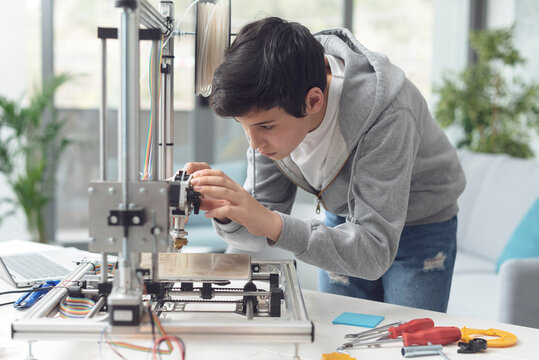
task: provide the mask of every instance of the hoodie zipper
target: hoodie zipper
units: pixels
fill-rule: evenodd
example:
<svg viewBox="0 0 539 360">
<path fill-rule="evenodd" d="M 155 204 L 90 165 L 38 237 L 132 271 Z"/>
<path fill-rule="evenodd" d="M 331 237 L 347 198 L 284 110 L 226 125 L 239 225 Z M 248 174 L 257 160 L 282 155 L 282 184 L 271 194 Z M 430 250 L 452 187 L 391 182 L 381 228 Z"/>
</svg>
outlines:
<svg viewBox="0 0 539 360">
<path fill-rule="evenodd" d="M 298 187 L 309 193 L 310 193 L 316 196 L 317 200 L 316 211 L 315 209 L 316 214 L 320 214 L 321 208 L 320 204 L 321 205 L 326 209 L 327 209 L 325 202 L 321 198 L 323 193 L 333 182 L 335 180 L 342 169 L 344 167 L 350 156 L 350 153 L 344 162 L 342 166 L 333 178 L 326 186 L 326 187 L 319 192 L 318 193 L 310 191 L 310 190 L 305 188 L 297 183 L 292 179 L 284 172 L 276 161 L 274 161 L 275 164 L 280 171 L 287 179 Z"/>
<path fill-rule="evenodd" d="M 320 206 L 321 198 L 320 200 L 321 194 L 320 192 L 317 196 L 317 203 L 316 210 L 316 214 L 320 214 Z"/>
</svg>

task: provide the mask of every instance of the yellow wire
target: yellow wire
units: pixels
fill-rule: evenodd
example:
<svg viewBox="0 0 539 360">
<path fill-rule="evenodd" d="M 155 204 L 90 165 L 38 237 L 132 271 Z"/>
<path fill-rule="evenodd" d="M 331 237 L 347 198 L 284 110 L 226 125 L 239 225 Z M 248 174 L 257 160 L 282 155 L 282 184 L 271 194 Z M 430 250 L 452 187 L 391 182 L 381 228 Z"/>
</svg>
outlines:
<svg viewBox="0 0 539 360">
<path fill-rule="evenodd" d="M 112 342 L 107 339 L 107 343 L 115 346 L 129 349 L 139 351 L 143 351 L 147 352 L 152 351 L 152 348 L 132 344 L 124 342 Z M 156 325 L 161 336 L 165 336 L 166 334 L 157 316 L 153 312 L 152 315 L 153 320 Z M 167 338 L 166 342 L 168 349 L 159 349 L 160 354 L 170 354 L 173 350 L 171 342 Z"/>
<path fill-rule="evenodd" d="M 151 149 L 150 150 L 152 132 L 153 130 L 153 122 L 150 118 L 150 124 L 148 134 L 147 144 L 145 158 L 145 165 L 143 175 L 143 180 L 148 180 L 149 176 L 148 172 L 149 170 L 149 156 Z M 161 67 L 162 62 L 162 58 L 163 52 L 161 46 L 159 46 L 160 55 L 159 56 L 159 65 L 159 71 Z M 158 90 L 158 99 L 160 98 L 161 86 L 161 77 L 159 74 L 159 82 L 157 92 Z M 152 73 L 150 70 L 150 93 L 152 93 L 152 87 L 151 89 L 152 79 Z M 150 59 L 150 68 L 152 67 L 152 63 L 153 55 Z M 164 37 L 163 33 L 161 39 L 161 44 L 163 43 Z M 157 105 L 159 104 L 154 104 Z"/>
</svg>

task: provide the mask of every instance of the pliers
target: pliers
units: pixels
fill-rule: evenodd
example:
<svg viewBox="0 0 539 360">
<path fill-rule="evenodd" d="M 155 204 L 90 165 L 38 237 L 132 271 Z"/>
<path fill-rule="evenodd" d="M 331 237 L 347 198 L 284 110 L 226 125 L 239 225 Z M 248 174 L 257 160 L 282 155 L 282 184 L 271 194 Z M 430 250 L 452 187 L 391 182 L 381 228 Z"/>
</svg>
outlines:
<svg viewBox="0 0 539 360">
<path fill-rule="evenodd" d="M 21 309 L 30 307 L 33 305 L 40 299 L 49 291 L 59 283 L 58 279 L 53 281 L 48 281 L 34 285 L 31 290 L 25 293 L 18 299 L 14 302 L 13 306 L 18 309 Z"/>
</svg>

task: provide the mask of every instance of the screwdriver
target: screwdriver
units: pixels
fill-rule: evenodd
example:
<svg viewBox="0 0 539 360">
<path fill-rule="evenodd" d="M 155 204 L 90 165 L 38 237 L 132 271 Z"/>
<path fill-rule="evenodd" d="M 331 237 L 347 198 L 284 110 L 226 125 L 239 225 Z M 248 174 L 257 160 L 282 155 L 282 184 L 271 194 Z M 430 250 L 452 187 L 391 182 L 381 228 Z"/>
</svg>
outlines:
<svg viewBox="0 0 539 360">
<path fill-rule="evenodd" d="M 459 327 L 433 327 L 413 332 L 405 332 L 401 334 L 402 339 L 387 339 L 371 340 L 371 341 L 362 339 L 343 344 L 342 349 L 352 348 L 353 347 L 375 345 L 400 341 L 402 341 L 405 347 L 412 345 L 429 345 L 429 343 L 433 345 L 444 345 L 458 341 L 461 339 L 461 333 Z"/>
<path fill-rule="evenodd" d="M 371 330 L 366 332 L 355 334 L 351 334 L 345 335 L 345 338 L 352 338 L 356 340 L 365 340 L 369 338 L 379 337 L 381 339 L 386 339 L 388 338 L 395 339 L 400 336 L 405 332 L 413 332 L 430 328 L 434 327 L 434 323 L 432 319 L 428 318 L 424 318 L 420 319 L 415 319 L 404 323 L 402 322 L 391 324 L 389 325 L 398 325 L 396 326 L 386 326 Z"/>
<path fill-rule="evenodd" d="M 382 326 L 369 330 L 357 333 L 346 334 L 344 338 L 349 338 L 354 339 L 380 336 L 382 334 L 387 334 L 387 330 L 391 327 L 401 325 L 405 323 L 404 321 L 400 321 Z"/>
<path fill-rule="evenodd" d="M 388 331 L 388 335 L 392 340 L 402 335 L 403 333 L 408 332 L 418 332 L 416 331 L 432 328 L 434 327 L 434 323 L 432 319 L 428 318 L 424 318 L 422 319 L 415 319 L 397 327 L 390 327 Z"/>
</svg>

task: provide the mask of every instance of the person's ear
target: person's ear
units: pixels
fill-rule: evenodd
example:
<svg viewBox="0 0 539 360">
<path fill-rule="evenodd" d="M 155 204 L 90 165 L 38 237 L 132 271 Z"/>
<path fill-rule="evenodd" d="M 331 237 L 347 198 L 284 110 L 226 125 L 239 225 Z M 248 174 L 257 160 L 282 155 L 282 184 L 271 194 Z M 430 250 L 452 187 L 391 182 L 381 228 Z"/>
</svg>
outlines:
<svg viewBox="0 0 539 360">
<path fill-rule="evenodd" d="M 305 98 L 306 108 L 306 114 L 311 115 L 317 113 L 322 109 L 324 102 L 324 95 L 321 89 L 317 87 L 312 87 L 307 93 Z"/>
</svg>

